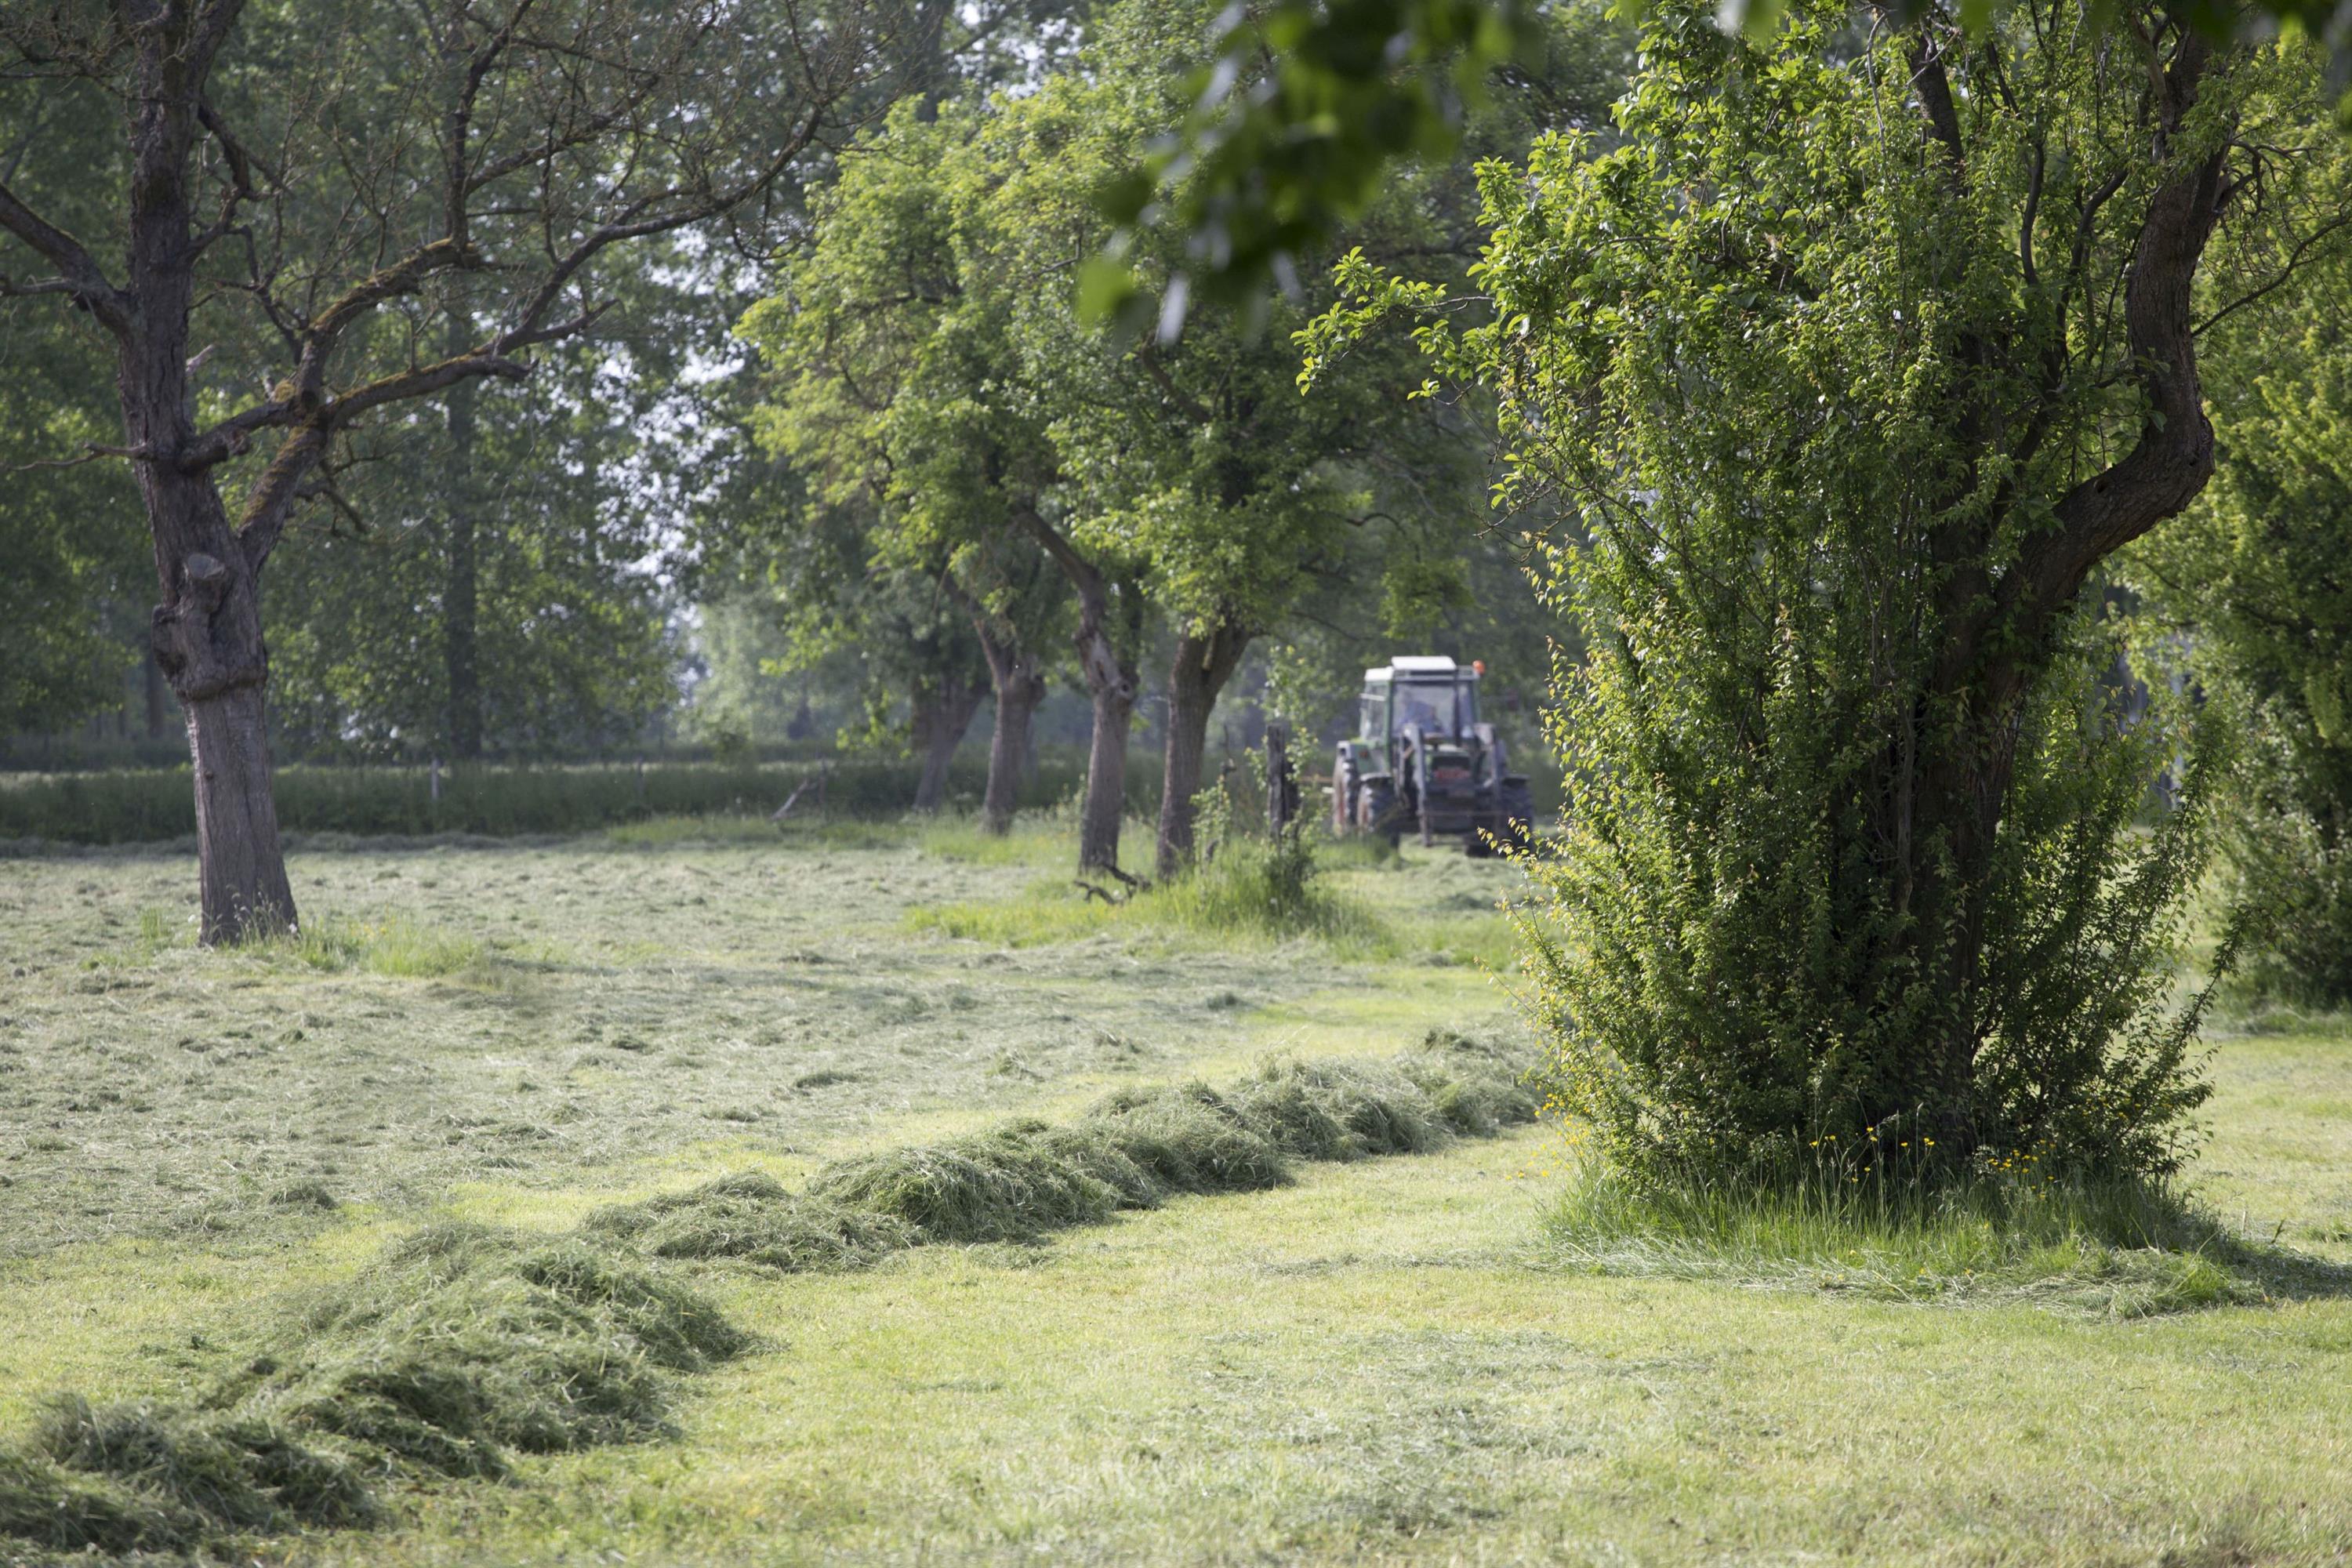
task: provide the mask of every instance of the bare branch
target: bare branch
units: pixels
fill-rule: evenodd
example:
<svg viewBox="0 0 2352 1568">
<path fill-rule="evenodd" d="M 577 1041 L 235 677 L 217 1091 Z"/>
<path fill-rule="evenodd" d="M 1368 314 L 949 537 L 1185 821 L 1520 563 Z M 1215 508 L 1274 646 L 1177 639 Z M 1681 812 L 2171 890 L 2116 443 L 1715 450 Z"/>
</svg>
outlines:
<svg viewBox="0 0 2352 1568">
<path fill-rule="evenodd" d="M 64 289 L 41 289 L 31 291 L 68 293 L 119 337 L 127 337 L 134 327 L 132 302 L 106 279 L 100 268 L 79 241 L 26 205 L 4 184 L 0 184 L 0 228 L 11 232 L 61 273 Z"/>
<path fill-rule="evenodd" d="M 2315 258 L 2310 254 L 2321 242 L 2352 226 L 2352 209 L 2346 210 L 2313 230 L 2295 244 L 2273 278 L 2214 311 L 2190 329 L 2192 336 L 2200 336 L 2236 312 L 2255 304 L 2288 282 L 2307 261 Z"/>
</svg>

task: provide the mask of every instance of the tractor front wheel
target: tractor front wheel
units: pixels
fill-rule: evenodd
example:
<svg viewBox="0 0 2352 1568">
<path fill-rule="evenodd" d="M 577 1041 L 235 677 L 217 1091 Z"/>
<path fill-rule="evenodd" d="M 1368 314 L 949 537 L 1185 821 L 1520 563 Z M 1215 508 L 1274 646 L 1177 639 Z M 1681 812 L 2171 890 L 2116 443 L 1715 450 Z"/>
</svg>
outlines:
<svg viewBox="0 0 2352 1568">
<path fill-rule="evenodd" d="M 1335 760 L 1332 795 L 1333 829 L 1336 836 L 1343 837 L 1355 826 L 1360 784 L 1348 752 L 1343 747 Z"/>
</svg>

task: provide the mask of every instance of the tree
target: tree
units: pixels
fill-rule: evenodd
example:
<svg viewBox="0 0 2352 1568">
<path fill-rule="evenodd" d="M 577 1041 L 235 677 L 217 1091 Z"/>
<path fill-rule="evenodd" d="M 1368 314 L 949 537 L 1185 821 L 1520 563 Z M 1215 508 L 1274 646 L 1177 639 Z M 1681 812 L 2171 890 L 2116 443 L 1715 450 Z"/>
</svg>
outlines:
<svg viewBox="0 0 2352 1568">
<path fill-rule="evenodd" d="M 662 489 L 645 480 L 641 430 L 658 429 L 622 345 L 606 339 L 584 352 L 553 353 L 527 385 L 491 398 L 410 404 L 353 443 L 338 485 L 349 510 L 320 510 L 293 524 L 293 542 L 273 563 L 273 684 L 276 731 L 300 753 L 471 760 L 485 751 L 544 756 L 629 742 L 677 698 L 669 596 L 645 563 L 662 551 Z"/>
<path fill-rule="evenodd" d="M 1221 16 L 1210 58 L 1192 69 L 1181 128 L 1137 157 L 1106 190 L 1104 210 L 1120 226 L 1118 237 L 1088 267 L 1086 293 L 1090 311 L 1137 320 L 1149 314 L 1152 287 L 1123 259 L 1139 231 L 1155 228 L 1184 244 L 1188 259 L 1178 285 L 1158 298 L 1160 334 L 1178 335 L 1192 298 L 1227 303 L 1260 300 L 1271 285 L 1292 290 L 1303 258 L 1326 246 L 1372 205 L 1400 163 L 1442 161 L 1454 151 L 1491 74 L 1540 57 L 1548 40 L 1546 0 L 1273 0 L 1261 5 L 1231 7 Z M 2327 47 L 2341 123 L 2352 131 L 2352 35 L 2338 0 L 2257 0 L 2248 6 L 2200 2 L 2178 13 L 2211 47 L 2262 41 L 2276 30 Z M 1956 16 L 1970 39 L 2009 25 L 2019 0 L 1947 6 L 1935 0 L 1887 0 L 1866 8 L 1877 22 L 1899 26 Z M 1714 14 L 1720 29 L 1759 44 L 1773 37 L 1792 8 L 1787 0 L 1727 0 Z M 2096 6 L 2092 21 L 2112 47 L 2140 51 L 2147 41 L 2127 7 Z M 1639 19 L 1654 7 L 1637 0 L 1620 13 Z M 2023 0 L 2028 27 L 2043 23 L 2032 0 Z"/>
<path fill-rule="evenodd" d="M 11 627 L 8 655 L 0 661 L 0 732 L 62 728 L 121 699 L 125 654 L 104 613 L 104 604 L 131 598 L 141 574 L 135 527 L 137 499 L 121 473 L 94 464 L 18 466 L 0 489 L 0 626 Z M 9 369 L 0 391 L 0 450 L 73 449 L 107 436 L 108 394 L 58 321 L 0 318 L 0 359 Z"/>
<path fill-rule="evenodd" d="M 875 519 L 864 498 L 853 492 L 833 500 L 793 487 L 780 487 L 775 498 L 790 515 L 770 530 L 755 573 L 747 555 L 730 598 L 756 606 L 780 635 L 783 653 L 772 663 L 775 674 L 853 668 L 862 724 L 843 733 L 851 744 L 896 750 L 903 740 L 922 761 L 912 809 L 934 813 L 945 804 L 950 764 L 992 684 L 992 668 L 961 596 L 939 557 L 901 563 L 874 552 Z M 904 701 L 903 730 L 896 712 Z"/>
<path fill-rule="evenodd" d="M 1524 169 L 1489 168 L 1486 316 L 1455 329 L 1437 294 L 1356 266 L 1338 332 L 1393 310 L 1430 313 L 1427 345 L 1498 396 L 1513 466 L 1504 500 L 1554 493 L 1591 532 L 1560 556 L 1591 660 L 1564 693 L 1570 836 L 1525 930 L 1569 1098 L 1622 1162 L 1649 1173 L 1801 1160 L 1811 1139 L 1851 1150 L 1895 1131 L 1951 1170 L 1981 1150 L 2025 1150 L 2107 1172 L 2163 1169 L 2199 1089 L 2183 1067 L 2186 1030 L 2164 1021 L 2166 940 L 2200 867 L 2210 769 L 2194 770 L 2188 808 L 2144 842 L 2128 832 L 2148 776 L 2166 758 L 2154 727 L 2122 732 L 2093 697 L 2107 658 L 2083 593 L 2112 554 L 2190 502 L 2214 464 L 2197 364 L 2198 289 L 2224 216 L 2225 279 L 2291 268 L 2308 213 L 2303 163 L 2321 109 L 2308 51 L 2225 49 L 2161 8 L 2130 14 L 2144 50 L 2105 48 L 2077 14 L 2020 13 L 1977 46 L 1943 13 L 1851 40 L 1843 8 L 1813 5 L 1766 50 L 1727 39 L 1696 9 L 1660 10 L 1644 33 L 1645 68 L 1620 114 L 1626 145 L 1596 156 L 1576 137 L 1544 143 Z"/>
<path fill-rule="evenodd" d="M 745 208 L 774 192 L 867 73 L 867 29 L 855 9 L 804 27 L 761 5 L 697 0 L 684 7 L 619 0 L 435 4 L 413 12 L 362 5 L 216 0 L 67 0 L 0 14 L 0 79 L 12 119 L 105 97 L 121 106 L 118 163 L 79 171 L 47 164 L 70 143 L 28 147 L 38 177 L 0 184 L 0 231 L 44 270 L 7 281 L 5 293 L 50 297 L 88 314 L 112 359 L 124 440 L 104 449 L 131 464 L 146 513 L 163 601 L 154 616 L 155 653 L 187 713 L 196 800 L 205 940 L 291 925 L 296 910 L 278 841 L 263 709 L 269 668 L 261 619 L 261 574 L 298 506 L 331 491 L 340 442 L 380 410 L 488 379 L 524 379 L 530 350 L 590 332 L 603 310 L 588 289 L 606 251 Z M 56 189 L 80 173 L 99 179 L 125 256 L 118 280 L 84 239 L 19 193 Z M 478 328 L 453 341 L 432 332 L 432 296 L 463 276 L 497 280 Z M 234 515 L 224 485 L 243 478 Z"/>
<path fill-rule="evenodd" d="M 982 163 L 969 104 L 901 104 L 878 137 L 846 154 L 841 176 L 817 204 L 816 240 L 786 268 L 779 293 L 747 314 L 742 331 L 791 375 L 762 416 L 767 438 L 809 469 L 835 505 L 867 507 L 877 524 L 872 559 L 937 569 L 972 617 L 994 678 L 998 714 L 984 819 L 1007 826 L 1029 720 L 1044 693 L 1044 640 L 1061 626 L 1063 595 L 1050 591 L 1038 567 L 1046 562 L 1079 603 L 1073 638 L 1095 710 L 1096 728 L 1081 816 L 1081 867 L 1115 869 L 1142 605 L 1124 563 L 1082 552 L 1054 514 L 1056 464 L 1035 388 L 1023 376 L 1010 327 L 1012 311 L 1055 264 L 1020 247 L 1060 245 L 1062 266 L 1089 241 L 1084 200 L 1023 213 L 1003 197 L 1002 165 Z"/>
<path fill-rule="evenodd" d="M 1258 313 L 1205 312 L 1181 342 L 1148 342 L 1081 316 L 1060 283 L 1105 237 L 1092 198 L 1103 179 L 1174 121 L 1173 72 L 1195 53 L 1204 12 L 1126 6 L 1102 16 L 1083 67 L 1019 98 L 942 104 L 932 120 L 904 110 L 849 159 L 822 213 L 819 239 L 751 329 L 781 343 L 784 362 L 813 368 L 780 402 L 780 429 L 808 457 L 875 477 L 908 536 L 967 552 L 1024 533 L 1061 568 L 1077 602 L 1077 653 L 1097 714 L 1081 864 L 1115 868 L 1119 786 L 1144 598 L 1173 633 L 1157 860 L 1163 876 L 1187 862 L 1210 711 L 1247 650 L 1350 558 L 1349 531 L 1372 510 L 1468 504 L 1467 495 L 1431 480 L 1422 413 L 1400 395 L 1421 374 L 1409 356 L 1383 348 L 1351 355 L 1317 398 L 1299 397 L 1289 331 L 1307 317 L 1286 302 Z M 1427 253 L 1445 247 L 1443 202 L 1397 202 L 1387 226 Z M 1156 278 L 1169 275 L 1175 258 L 1139 249 L 1129 261 Z M 1437 439 L 1470 450 L 1458 426 Z"/>
<path fill-rule="evenodd" d="M 2220 458 L 2216 481 L 2186 520 L 2136 546 L 2125 571 L 2159 623 L 2187 643 L 2191 668 L 2215 689 L 2233 688 L 2256 723 L 2248 792 L 2228 843 L 2241 898 L 2270 906 L 2252 978 L 2263 991 L 2331 1006 L 2352 1001 L 2352 577 L 2346 573 L 2346 542 L 2352 539 L 2352 258 L 2339 245 L 2302 288 L 2272 296 L 2222 324 L 2211 355 L 2223 368 L 2212 399 Z"/>
</svg>

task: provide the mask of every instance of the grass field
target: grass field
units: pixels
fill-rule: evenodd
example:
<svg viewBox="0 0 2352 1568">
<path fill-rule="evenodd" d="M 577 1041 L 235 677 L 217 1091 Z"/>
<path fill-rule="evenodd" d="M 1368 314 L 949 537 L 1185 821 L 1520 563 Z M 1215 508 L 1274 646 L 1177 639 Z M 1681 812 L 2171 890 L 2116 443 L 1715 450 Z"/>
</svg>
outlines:
<svg viewBox="0 0 2352 1568">
<path fill-rule="evenodd" d="M 2344 1561 L 2352 1542 L 2352 1035 L 2325 1022 L 2217 1039 L 2210 1143 L 2191 1184 L 2233 1247 L 2235 1290 L 2157 1312 L 2025 1281 L 1900 1297 L 1855 1261 L 1705 1268 L 1581 1245 L 1560 1206 L 1574 1177 L 1556 1132 L 1530 1129 L 1402 1159 L 1306 1165 L 1271 1191 L 1191 1198 L 1031 1240 L 900 1250 L 864 1271 L 781 1276 L 719 1261 L 666 1266 L 713 1297 L 758 1349 L 678 1381 L 670 1436 L 522 1459 L 508 1480 L 403 1483 L 383 1527 L 241 1542 L 237 1561 L 373 1563 L 913 1561 L 2235 1563 Z M 418 1225 L 452 1218 L 561 1231 L 597 1208 L 753 1169 L 796 1184 L 828 1161 L 958 1136 L 1021 1114 L 1070 1120 L 1111 1089 L 1245 1074 L 1265 1056 L 1384 1057 L 1441 1024 L 1507 1033 L 1508 1006 L 1483 967 L 1505 961 L 1507 866 L 1409 849 L 1400 862 L 1341 858 L 1326 879 L 1351 914 L 1321 939 L 1283 941 L 1142 902 L 1114 910 L 1070 889 L 1058 829 L 990 844 L 958 827 L 655 823 L 559 843 L 311 848 L 294 858 L 303 939 L 224 953 L 190 945 L 193 866 L 179 855 L 105 854 L 0 860 L 0 1442 L 33 1423 L 47 1393 L 184 1399 L 253 1358 L 317 1293 L 340 1288 Z"/>
</svg>

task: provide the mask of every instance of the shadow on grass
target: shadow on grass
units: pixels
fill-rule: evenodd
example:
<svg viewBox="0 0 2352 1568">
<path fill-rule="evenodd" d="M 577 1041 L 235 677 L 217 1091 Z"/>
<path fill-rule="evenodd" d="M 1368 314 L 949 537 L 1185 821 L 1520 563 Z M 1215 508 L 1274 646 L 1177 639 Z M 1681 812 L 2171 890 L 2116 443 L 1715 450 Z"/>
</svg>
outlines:
<svg viewBox="0 0 2352 1568">
<path fill-rule="evenodd" d="M 1612 1171 L 1587 1168 L 1577 1174 L 1546 1222 L 1551 1242 L 1570 1264 L 1602 1273 L 1716 1279 L 1754 1286 L 1809 1289 L 1879 1300 L 1962 1304 L 2029 1303 L 2115 1318 L 2135 1318 L 2213 1307 L 2352 1296 L 2352 1268 L 2233 1230 L 2173 1189 L 2147 1183 L 2074 1184 L 1993 1175 L 1930 1189 L 1893 1181 L 1837 1190 L 1817 1182 L 1641 1184 Z"/>
</svg>

